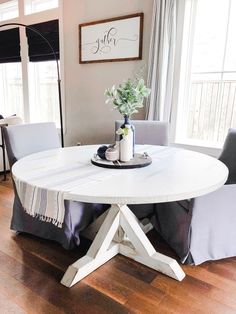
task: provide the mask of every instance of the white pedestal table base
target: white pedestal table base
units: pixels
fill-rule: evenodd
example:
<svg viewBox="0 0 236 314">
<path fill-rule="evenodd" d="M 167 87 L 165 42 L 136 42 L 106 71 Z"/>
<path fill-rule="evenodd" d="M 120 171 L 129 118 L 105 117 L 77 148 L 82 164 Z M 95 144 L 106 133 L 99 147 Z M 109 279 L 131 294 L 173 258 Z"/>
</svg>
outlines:
<svg viewBox="0 0 236 314">
<path fill-rule="evenodd" d="M 62 279 L 61 283 L 67 287 L 71 287 L 85 277 L 116 255 L 121 254 L 126 256 L 140 263 L 167 275 L 168 276 L 180 281 L 185 277 L 185 274 L 177 262 L 173 259 L 157 252 L 143 231 L 137 218 L 128 207 L 127 205 L 118 205 L 116 204 L 111 206 L 99 230 L 86 255 L 69 266 Z"/>
</svg>

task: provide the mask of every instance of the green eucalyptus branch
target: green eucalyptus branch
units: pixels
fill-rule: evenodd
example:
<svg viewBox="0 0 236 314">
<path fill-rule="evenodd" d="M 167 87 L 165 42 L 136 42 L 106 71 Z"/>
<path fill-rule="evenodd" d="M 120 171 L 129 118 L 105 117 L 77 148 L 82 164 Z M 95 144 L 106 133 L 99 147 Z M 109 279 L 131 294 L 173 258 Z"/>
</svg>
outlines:
<svg viewBox="0 0 236 314">
<path fill-rule="evenodd" d="M 115 109 L 119 111 L 121 115 L 131 117 L 131 115 L 138 112 L 138 109 L 143 107 L 143 100 L 149 95 L 151 90 L 145 86 L 143 79 L 136 79 L 134 80 L 128 79 L 118 86 L 118 88 L 114 85 L 109 89 L 104 92 L 107 97 L 106 103 L 112 103 Z"/>
</svg>

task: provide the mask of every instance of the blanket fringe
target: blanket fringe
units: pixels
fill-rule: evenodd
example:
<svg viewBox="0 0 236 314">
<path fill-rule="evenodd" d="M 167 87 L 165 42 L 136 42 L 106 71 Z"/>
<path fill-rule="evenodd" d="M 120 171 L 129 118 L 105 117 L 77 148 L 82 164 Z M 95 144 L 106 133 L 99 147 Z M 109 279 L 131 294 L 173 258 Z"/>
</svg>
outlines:
<svg viewBox="0 0 236 314">
<path fill-rule="evenodd" d="M 24 211 L 31 216 L 35 218 L 41 220 L 39 221 L 47 222 L 51 223 L 60 228 L 62 228 L 63 222 L 60 221 L 54 218 L 49 217 L 44 215 L 42 215 L 38 213 L 33 213 L 29 211 L 25 208 L 24 207 Z"/>
</svg>

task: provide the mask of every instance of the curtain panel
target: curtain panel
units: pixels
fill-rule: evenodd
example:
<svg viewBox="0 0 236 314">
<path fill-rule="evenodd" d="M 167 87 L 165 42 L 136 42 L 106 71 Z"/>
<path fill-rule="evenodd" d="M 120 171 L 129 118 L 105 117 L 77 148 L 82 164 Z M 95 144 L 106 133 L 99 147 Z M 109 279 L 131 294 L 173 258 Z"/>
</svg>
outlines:
<svg viewBox="0 0 236 314">
<path fill-rule="evenodd" d="M 148 71 L 148 77 L 147 84 L 150 89 L 151 87 L 151 95 L 147 102 L 147 106 L 146 119 L 151 120 L 170 121 L 171 117 L 172 102 L 173 88 L 174 66 L 176 35 L 177 11 L 177 0 L 154 0 L 151 36 Z"/>
</svg>

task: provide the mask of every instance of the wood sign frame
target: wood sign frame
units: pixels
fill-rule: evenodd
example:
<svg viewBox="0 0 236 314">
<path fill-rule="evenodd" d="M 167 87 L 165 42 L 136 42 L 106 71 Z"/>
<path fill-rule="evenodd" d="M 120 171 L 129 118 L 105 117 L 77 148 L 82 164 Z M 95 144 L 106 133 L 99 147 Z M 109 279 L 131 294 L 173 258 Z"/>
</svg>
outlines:
<svg viewBox="0 0 236 314">
<path fill-rule="evenodd" d="M 129 15 L 81 24 L 79 26 L 79 62 L 82 64 L 86 63 L 107 62 L 121 61 L 140 60 L 142 59 L 143 33 L 143 24 L 144 14 L 141 13 Z"/>
</svg>

